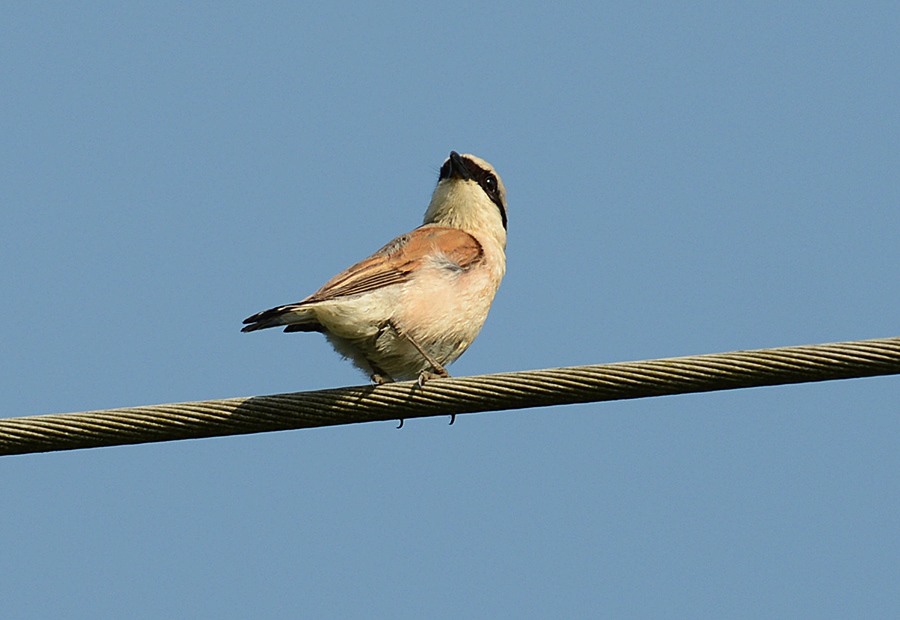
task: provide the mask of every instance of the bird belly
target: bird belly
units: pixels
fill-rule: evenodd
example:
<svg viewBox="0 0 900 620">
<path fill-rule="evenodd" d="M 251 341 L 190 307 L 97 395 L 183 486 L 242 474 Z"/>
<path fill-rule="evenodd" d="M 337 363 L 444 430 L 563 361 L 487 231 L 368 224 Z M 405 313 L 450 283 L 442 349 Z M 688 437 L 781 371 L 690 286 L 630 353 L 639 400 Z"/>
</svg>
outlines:
<svg viewBox="0 0 900 620">
<path fill-rule="evenodd" d="M 423 269 L 405 283 L 389 286 L 353 297 L 333 300 L 316 304 L 316 314 L 320 323 L 327 329 L 325 335 L 336 351 L 370 376 L 379 369 L 396 380 L 415 379 L 423 371 L 432 370 L 430 363 L 408 339 L 412 338 L 437 363 L 444 365 L 452 363 L 466 350 L 478 334 L 487 316 L 503 272 L 496 274 L 486 269 L 454 270 L 437 268 Z"/>
<path fill-rule="evenodd" d="M 444 365 L 452 363 L 468 348 L 480 331 L 486 318 L 497 287 L 485 271 L 457 272 L 436 269 L 423 271 L 403 289 L 393 319 L 397 327 L 415 341 L 437 363 Z M 380 367 L 396 378 L 416 378 L 422 371 L 431 370 L 431 365 L 407 339 L 386 334 L 377 344 L 376 354 Z"/>
</svg>

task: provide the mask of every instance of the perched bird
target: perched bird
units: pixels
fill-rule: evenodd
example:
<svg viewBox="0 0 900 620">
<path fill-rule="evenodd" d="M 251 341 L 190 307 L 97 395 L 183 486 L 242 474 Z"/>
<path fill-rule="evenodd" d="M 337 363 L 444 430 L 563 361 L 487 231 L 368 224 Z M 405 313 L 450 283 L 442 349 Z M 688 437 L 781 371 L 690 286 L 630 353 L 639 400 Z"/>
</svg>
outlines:
<svg viewBox="0 0 900 620">
<path fill-rule="evenodd" d="M 350 360 L 376 383 L 417 378 L 421 386 L 429 378 L 449 376 L 445 368 L 468 348 L 481 329 L 505 271 L 507 228 L 506 189 L 491 165 L 474 155 L 451 152 L 440 169 L 439 180 L 425 214 L 423 225 L 395 239 L 370 256 L 335 276 L 314 294 L 299 302 L 270 309 L 246 318 L 244 332 L 285 325 L 285 332 L 322 332 L 339 354 Z"/>
</svg>

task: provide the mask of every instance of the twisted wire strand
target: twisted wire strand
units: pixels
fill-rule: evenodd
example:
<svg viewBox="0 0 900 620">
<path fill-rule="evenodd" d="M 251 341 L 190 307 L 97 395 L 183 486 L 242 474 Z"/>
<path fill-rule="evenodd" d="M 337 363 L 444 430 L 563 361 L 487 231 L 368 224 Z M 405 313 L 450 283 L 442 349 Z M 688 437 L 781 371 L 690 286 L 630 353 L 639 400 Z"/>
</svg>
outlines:
<svg viewBox="0 0 900 620">
<path fill-rule="evenodd" d="M 284 430 L 355 423 L 581 403 L 896 374 L 900 374 L 900 338 L 882 339 L 787 347 L 661 359 L 431 380 L 421 387 L 409 382 L 261 396 L 143 406 L 95 411 L 0 419 L 0 456 Z"/>
</svg>

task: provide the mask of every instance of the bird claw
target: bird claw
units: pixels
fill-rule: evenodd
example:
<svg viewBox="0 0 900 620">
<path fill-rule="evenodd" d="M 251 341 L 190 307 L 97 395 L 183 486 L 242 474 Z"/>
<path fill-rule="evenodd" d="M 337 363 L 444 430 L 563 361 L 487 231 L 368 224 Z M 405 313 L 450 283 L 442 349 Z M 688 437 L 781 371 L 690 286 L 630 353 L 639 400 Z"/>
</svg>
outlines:
<svg viewBox="0 0 900 620">
<path fill-rule="evenodd" d="M 450 378 L 450 373 L 442 366 L 438 365 L 431 371 L 422 371 L 419 375 L 417 382 L 418 386 L 422 388 L 426 381 L 437 378 Z M 455 421 L 456 414 L 455 413 L 451 415 L 450 425 L 452 425 Z"/>
<path fill-rule="evenodd" d="M 424 386 L 425 382 L 432 379 L 441 378 L 450 378 L 449 372 L 441 366 L 438 366 L 431 371 L 425 370 L 420 373 L 418 378 L 417 383 L 420 388 Z"/>
</svg>

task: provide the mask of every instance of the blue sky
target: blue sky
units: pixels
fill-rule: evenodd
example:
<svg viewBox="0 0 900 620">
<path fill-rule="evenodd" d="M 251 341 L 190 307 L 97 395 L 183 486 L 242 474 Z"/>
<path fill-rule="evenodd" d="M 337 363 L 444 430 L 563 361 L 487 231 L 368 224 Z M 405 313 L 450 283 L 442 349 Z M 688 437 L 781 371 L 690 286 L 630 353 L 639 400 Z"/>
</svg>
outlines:
<svg viewBox="0 0 900 620">
<path fill-rule="evenodd" d="M 315 334 L 239 333 L 241 319 L 259 310 L 305 297 L 338 271 L 419 223 L 448 151 L 473 152 L 494 164 L 509 190 L 508 272 L 480 338 L 450 371 L 462 375 L 900 335 L 900 104 L 900 7 L 892 2 L 594 3 L 555 5 L 459 2 L 446 5 L 95 3 L 22 3 L 0 9 L 0 312 L 0 414 L 4 417 L 317 389 L 365 382 Z M 597 617 L 896 617 L 900 611 L 900 426 L 897 377 L 532 410 L 409 421 L 400 432 L 387 423 L 0 459 L 0 608 L 8 618 L 310 617 L 324 618 Z"/>
</svg>

